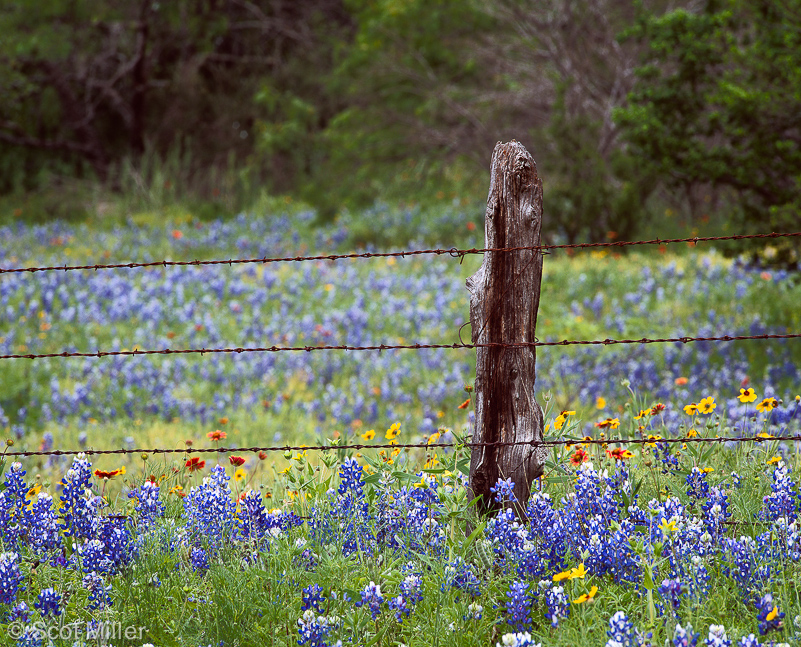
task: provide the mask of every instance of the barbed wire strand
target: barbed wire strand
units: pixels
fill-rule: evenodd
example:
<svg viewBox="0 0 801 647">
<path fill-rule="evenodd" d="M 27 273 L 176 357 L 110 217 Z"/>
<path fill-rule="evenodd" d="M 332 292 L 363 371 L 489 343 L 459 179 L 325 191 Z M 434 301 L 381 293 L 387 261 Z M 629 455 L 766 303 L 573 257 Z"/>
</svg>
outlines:
<svg viewBox="0 0 801 647">
<path fill-rule="evenodd" d="M 200 454 L 207 453 L 216 454 L 236 453 L 327 451 L 389 449 L 412 449 L 423 448 L 431 450 L 453 447 L 465 448 L 523 446 L 544 447 L 588 445 L 634 445 L 638 444 L 653 445 L 661 443 L 696 443 L 757 442 L 755 443 L 801 441 L 801 435 L 778 437 L 758 436 L 739 436 L 666 438 L 613 438 L 607 439 L 573 438 L 554 440 L 513 441 L 434 443 L 404 443 L 328 445 L 307 446 L 303 445 L 294 445 L 255 447 L 175 448 L 149 448 L 129 449 L 125 448 L 104 450 L 92 449 L 70 450 L 29 450 L 7 452 L 2 456 L 45 456 L 135 454 Z"/>
<path fill-rule="evenodd" d="M 480 254 L 488 252 L 511 252 L 529 250 L 587 249 L 638 246 L 643 245 L 667 245 L 673 243 L 696 243 L 715 241 L 754 239 L 768 239 L 794 237 L 801 237 L 801 232 L 779 233 L 774 232 L 767 234 L 750 234 L 725 236 L 664 239 L 659 238 L 639 241 L 627 241 L 529 246 L 502 248 L 476 248 L 462 249 L 454 247 L 449 249 L 410 250 L 394 252 L 360 252 L 337 254 L 285 257 L 270 257 L 215 260 L 170 261 L 166 260 L 154 261 L 105 264 L 49 266 L 38 266 L 23 268 L 0 268 L 0 274 L 45 272 L 50 271 L 100 270 L 105 269 L 190 266 L 203 266 L 245 264 L 264 264 L 284 262 L 331 261 L 346 259 L 419 256 L 424 255 L 448 255 L 462 259 L 465 255 Z"/>
<path fill-rule="evenodd" d="M 787 334 L 768 334 L 744 336 L 685 337 L 651 339 L 647 338 L 631 339 L 579 340 L 545 341 L 511 343 L 493 342 L 473 344 L 456 343 L 448 344 L 429 344 L 417 343 L 413 344 L 360 346 L 337 345 L 282 347 L 216 348 L 167 349 L 157 350 L 132 350 L 81 352 L 66 352 L 35 354 L 10 354 L 0 355 L 0 359 L 32 359 L 77 357 L 98 358 L 113 356 L 141 356 L 161 354 L 167 355 L 184 354 L 201 354 L 224 353 L 237 354 L 255 352 L 302 352 L 325 351 L 371 351 L 441 349 L 466 349 L 500 347 L 509 348 L 585 345 L 645 344 L 656 343 L 683 343 L 709 341 L 727 341 L 781 339 L 792 339 L 801 337 L 801 333 L 789 333 Z"/>
</svg>

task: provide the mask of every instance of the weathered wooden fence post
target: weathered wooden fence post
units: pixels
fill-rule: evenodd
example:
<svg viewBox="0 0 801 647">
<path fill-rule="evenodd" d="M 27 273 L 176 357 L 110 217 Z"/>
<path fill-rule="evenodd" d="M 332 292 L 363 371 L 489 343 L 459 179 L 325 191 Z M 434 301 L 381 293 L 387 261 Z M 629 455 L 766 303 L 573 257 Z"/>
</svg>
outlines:
<svg viewBox="0 0 801 647">
<path fill-rule="evenodd" d="M 540 250 L 522 250 L 510 252 L 486 252 L 481 268 L 466 281 L 470 294 L 470 315 L 473 344 L 534 342 L 542 272 L 542 254 Z M 535 347 L 506 348 L 494 347 L 478 347 L 475 388 L 475 428 L 472 442 L 529 442 L 543 439 L 543 412 L 535 397 Z M 485 219 L 486 248 L 498 248 L 539 246 L 542 218 L 542 184 L 533 158 L 520 142 L 497 143 L 492 156 L 490 186 Z M 528 501 L 533 480 L 542 474 L 547 448 L 529 445 L 472 448 L 470 470 L 470 497 L 480 497 L 479 510 L 495 508 L 490 490 L 499 478 L 511 478 L 515 484 L 514 493 L 521 507 Z"/>
</svg>

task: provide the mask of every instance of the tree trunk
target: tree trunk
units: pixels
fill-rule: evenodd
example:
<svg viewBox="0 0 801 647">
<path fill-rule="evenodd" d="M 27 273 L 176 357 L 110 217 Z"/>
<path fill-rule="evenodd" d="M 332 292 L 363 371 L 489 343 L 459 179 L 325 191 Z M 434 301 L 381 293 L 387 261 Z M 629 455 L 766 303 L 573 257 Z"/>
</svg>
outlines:
<svg viewBox="0 0 801 647">
<path fill-rule="evenodd" d="M 486 252 L 482 266 L 466 283 L 472 298 L 469 299 L 473 344 L 534 342 L 542 271 L 542 254 L 539 249 L 508 252 Z M 482 347 L 477 349 L 475 393 L 476 426 L 472 442 L 529 442 L 543 439 L 543 412 L 535 398 L 535 347 L 520 348 Z M 498 143 L 492 155 L 491 178 L 485 221 L 486 248 L 536 246 L 540 244 L 542 217 L 542 186 L 533 158 L 520 143 L 513 141 L 506 144 Z M 519 513 L 529 498 L 532 480 L 541 475 L 548 449 L 525 444 L 510 446 L 473 448 L 470 469 L 470 497 L 480 497 L 479 510 L 487 511 L 496 507 L 490 489 L 499 478 L 511 478 L 514 484 Z"/>
</svg>

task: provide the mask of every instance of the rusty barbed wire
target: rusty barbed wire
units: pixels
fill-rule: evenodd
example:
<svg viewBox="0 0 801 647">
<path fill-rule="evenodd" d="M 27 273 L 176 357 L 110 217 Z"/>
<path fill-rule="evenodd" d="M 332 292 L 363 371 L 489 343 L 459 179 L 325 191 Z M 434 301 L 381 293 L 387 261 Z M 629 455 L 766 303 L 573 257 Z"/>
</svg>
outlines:
<svg viewBox="0 0 801 647">
<path fill-rule="evenodd" d="M 130 350 L 83 352 L 68 352 L 33 354 L 10 354 L 0 355 L 0 359 L 23 359 L 64 358 L 73 357 L 100 358 L 110 356 L 140 356 L 162 354 L 166 355 L 185 354 L 211 354 L 216 353 L 237 354 L 253 352 L 302 352 L 325 351 L 373 351 L 400 350 L 449 349 L 466 349 L 499 347 L 504 348 L 522 348 L 555 346 L 588 345 L 642 344 L 657 343 L 685 343 L 701 341 L 730 341 L 772 339 L 789 339 L 801 337 L 801 333 L 789 333 L 787 334 L 767 334 L 744 336 L 689 337 L 663 338 L 584 340 L 543 341 L 512 343 L 493 342 L 474 344 L 457 343 L 447 344 L 434 344 L 414 343 L 416 344 L 358 346 L 336 345 L 284 347 L 212 348 L 168 349 L 156 350 Z"/>
<path fill-rule="evenodd" d="M 777 437 L 758 436 L 751 436 L 646 438 L 617 438 L 611 439 L 569 438 L 533 441 L 454 442 L 450 443 L 398 443 L 368 444 L 360 443 L 341 445 L 337 444 L 312 446 L 298 445 L 239 447 L 196 448 L 192 447 L 176 448 L 151 448 L 98 450 L 94 449 L 66 450 L 39 450 L 6 452 L 0 456 L 56 456 L 79 455 L 144 454 L 150 455 L 165 454 L 219 454 L 236 453 L 328 451 L 382 449 L 412 449 L 423 448 L 431 450 L 452 447 L 464 448 L 521 446 L 544 447 L 590 445 L 634 445 L 638 444 L 653 445 L 661 443 L 703 443 L 754 442 L 758 443 L 775 442 L 801 441 L 801 435 Z"/>
<path fill-rule="evenodd" d="M 713 241 L 801 237 L 801 232 L 779 233 L 773 232 L 766 234 L 749 234 L 709 237 L 698 237 L 666 239 L 659 238 L 640 241 L 627 241 L 529 246 L 502 248 L 476 248 L 462 249 L 454 247 L 447 249 L 410 250 L 395 252 L 356 252 L 352 253 L 286 257 L 273 257 L 215 260 L 170 261 L 166 260 L 145 262 L 51 266 L 37 266 L 25 268 L 0 268 L 0 274 L 21 273 L 31 273 L 51 271 L 99 270 L 106 269 L 189 266 L 203 266 L 245 264 L 265 264 L 283 262 L 328 261 L 363 258 L 400 257 L 427 255 L 448 255 L 462 259 L 465 255 L 480 254 L 488 252 L 509 252 L 531 250 L 583 249 L 596 248 L 623 247 L 654 244 L 665 245 L 672 243 L 696 243 Z"/>
</svg>

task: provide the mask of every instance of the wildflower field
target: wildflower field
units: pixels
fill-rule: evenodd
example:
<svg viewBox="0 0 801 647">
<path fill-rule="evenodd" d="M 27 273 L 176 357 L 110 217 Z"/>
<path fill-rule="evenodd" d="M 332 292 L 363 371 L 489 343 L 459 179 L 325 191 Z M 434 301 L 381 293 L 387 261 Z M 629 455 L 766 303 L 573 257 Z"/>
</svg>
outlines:
<svg viewBox="0 0 801 647">
<path fill-rule="evenodd" d="M 600 645 L 775 645 L 801 643 L 799 445 L 788 437 L 801 433 L 801 343 L 791 340 L 539 348 L 536 393 L 546 413 L 546 436 L 576 441 L 555 447 L 529 502 L 511 502 L 509 481 L 496 484 L 497 514 L 478 519 L 466 497 L 475 355 L 471 350 L 338 351 L 0 360 L 0 426 L 7 437 L 0 500 L 0 642 L 10 645 L 240 646 L 251 645 Z M 469 314 L 465 281 L 482 259 L 444 256 L 0 274 L 0 354 L 136 349 L 454 343 Z M 541 340 L 776 334 L 801 331 L 801 281 L 798 274 L 747 266 L 700 246 L 546 256 L 537 333 Z M 204 222 L 187 217 L 95 227 L 61 224 L 0 229 L 0 267 L 280 256 L 351 251 L 359 241 L 359 223 L 370 222 L 389 239 L 413 238 L 404 248 L 482 246 L 481 221 L 455 208 L 434 219 L 381 209 L 317 229 L 304 213 Z M 178 448 L 178 453 L 90 454 L 95 449 Z M 88 455 L 11 457 L 9 452 L 81 449 Z M 352 444 L 424 444 L 425 448 L 344 449 Z M 716 437 L 759 436 L 759 442 L 695 442 Z M 296 451 L 236 451 L 237 447 L 299 446 Z M 330 452 L 304 450 L 302 446 L 328 445 Z M 196 448 L 227 448 L 213 453 L 190 453 Z"/>
</svg>

